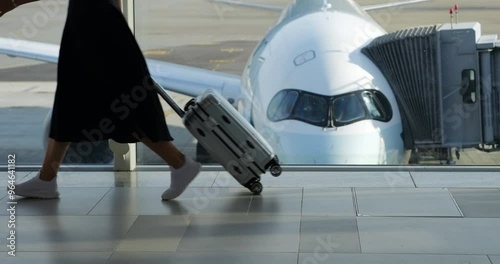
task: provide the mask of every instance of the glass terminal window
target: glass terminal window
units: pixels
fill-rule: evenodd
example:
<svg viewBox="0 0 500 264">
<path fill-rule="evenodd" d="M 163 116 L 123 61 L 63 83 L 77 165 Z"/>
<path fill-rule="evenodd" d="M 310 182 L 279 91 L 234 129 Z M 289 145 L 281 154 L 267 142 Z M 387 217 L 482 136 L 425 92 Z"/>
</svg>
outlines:
<svg viewBox="0 0 500 264">
<path fill-rule="evenodd" d="M 298 90 L 287 89 L 279 92 L 274 96 L 269 105 L 267 113 L 268 118 L 274 122 L 290 119 L 302 121 L 317 126 L 325 127 L 333 125 L 337 127 L 342 126 L 363 120 L 371 119 L 386 122 L 390 121 L 392 117 L 392 110 L 389 102 L 385 96 L 380 92 L 375 90 L 365 90 L 334 96 L 326 96 Z"/>
</svg>

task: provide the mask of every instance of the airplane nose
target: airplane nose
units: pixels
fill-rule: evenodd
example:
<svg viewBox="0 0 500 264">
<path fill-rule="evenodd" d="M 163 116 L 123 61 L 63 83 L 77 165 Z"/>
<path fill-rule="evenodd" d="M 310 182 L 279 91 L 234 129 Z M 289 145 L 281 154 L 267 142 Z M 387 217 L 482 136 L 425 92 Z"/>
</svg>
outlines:
<svg viewBox="0 0 500 264">
<path fill-rule="evenodd" d="M 282 131 L 279 136 L 279 140 L 276 140 L 271 143 L 282 164 L 353 164 L 364 165 L 383 164 L 387 163 L 385 142 L 377 131 L 366 132 L 362 133 L 350 133 L 346 131 L 331 129 L 321 129 L 321 133 L 308 133 L 286 132 Z"/>
</svg>

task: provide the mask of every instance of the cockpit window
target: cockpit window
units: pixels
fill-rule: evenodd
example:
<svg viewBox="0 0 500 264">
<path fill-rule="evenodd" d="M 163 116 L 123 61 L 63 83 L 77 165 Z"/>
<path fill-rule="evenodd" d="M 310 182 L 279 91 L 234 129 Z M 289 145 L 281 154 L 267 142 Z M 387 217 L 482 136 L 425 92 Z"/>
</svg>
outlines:
<svg viewBox="0 0 500 264">
<path fill-rule="evenodd" d="M 299 94 L 298 91 L 290 90 L 286 90 L 277 94 L 270 103 L 268 110 L 268 118 L 273 121 L 277 121 L 281 120 L 286 119 L 290 116 L 294 106 Z"/>
<path fill-rule="evenodd" d="M 372 93 L 366 92 L 365 92 L 361 94 L 364 102 L 367 107 L 367 109 L 371 116 L 372 116 L 377 119 L 382 117 L 381 108 L 379 104 L 375 98 Z"/>
<path fill-rule="evenodd" d="M 342 125 L 343 124 L 351 123 L 358 120 L 365 119 L 366 113 L 362 103 L 358 95 L 354 93 L 355 94 L 350 94 L 333 99 L 333 113 L 334 123 Z"/>
<path fill-rule="evenodd" d="M 390 103 L 387 99 L 381 92 L 374 90 L 364 90 L 336 96 L 328 96 L 320 95 L 298 90 L 284 90 L 280 92 L 271 100 L 267 113 L 269 119 L 274 122 L 289 119 L 299 120 L 310 124 L 323 127 L 330 126 L 342 126 L 362 120 L 371 119 L 386 122 L 392 120 L 392 111 Z"/>
<path fill-rule="evenodd" d="M 296 106 L 294 110 L 294 115 L 296 119 L 303 120 L 310 123 L 316 124 L 316 123 L 321 125 L 328 121 L 328 102 L 326 97 L 305 93 L 298 98 Z"/>
<path fill-rule="evenodd" d="M 272 121 L 278 121 L 288 119 L 294 119 L 304 121 L 304 122 L 320 126 L 325 126 L 328 121 L 328 114 L 329 106 L 328 97 L 297 90 L 285 90 L 278 93 L 271 101 L 267 112 L 268 118 Z"/>
</svg>

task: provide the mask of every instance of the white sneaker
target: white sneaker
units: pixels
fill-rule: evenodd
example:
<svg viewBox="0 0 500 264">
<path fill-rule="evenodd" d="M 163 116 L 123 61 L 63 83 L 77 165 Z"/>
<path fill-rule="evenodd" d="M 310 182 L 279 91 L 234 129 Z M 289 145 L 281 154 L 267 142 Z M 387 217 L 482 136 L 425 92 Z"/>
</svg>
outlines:
<svg viewBox="0 0 500 264">
<path fill-rule="evenodd" d="M 172 168 L 171 175 L 171 183 L 170 188 L 165 191 L 161 196 L 163 200 L 170 200 L 175 198 L 182 194 L 187 187 L 192 181 L 199 173 L 201 169 L 201 164 L 190 159 L 190 158 L 186 157 L 185 163 L 181 168 L 177 169 Z"/>
<path fill-rule="evenodd" d="M 36 176 L 29 180 L 25 182 L 15 185 L 14 191 L 16 195 L 22 196 L 30 198 L 53 199 L 58 198 L 59 196 L 58 188 L 56 178 L 55 178 L 50 181 L 44 181 L 39 179 L 40 172 L 38 172 Z"/>
</svg>

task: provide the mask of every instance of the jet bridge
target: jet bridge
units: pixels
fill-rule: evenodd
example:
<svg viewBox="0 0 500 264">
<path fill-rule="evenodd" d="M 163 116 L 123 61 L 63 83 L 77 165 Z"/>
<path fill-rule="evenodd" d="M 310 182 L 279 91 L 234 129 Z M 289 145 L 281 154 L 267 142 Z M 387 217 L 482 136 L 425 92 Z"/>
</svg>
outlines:
<svg viewBox="0 0 500 264">
<path fill-rule="evenodd" d="M 495 35 L 481 35 L 481 27 L 478 22 L 468 23 L 446 24 L 411 28 L 384 35 L 374 40 L 363 49 L 363 53 L 369 57 L 385 75 L 395 93 L 403 120 L 405 147 L 414 151 L 434 149 L 443 154 L 439 159 L 443 162 L 454 163 L 452 149 L 456 150 L 456 155 L 459 159 L 459 149 L 471 147 L 497 149 L 500 139 L 500 42 Z"/>
</svg>

